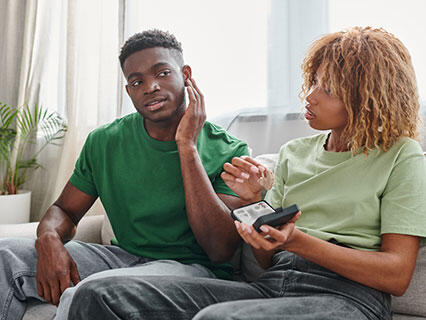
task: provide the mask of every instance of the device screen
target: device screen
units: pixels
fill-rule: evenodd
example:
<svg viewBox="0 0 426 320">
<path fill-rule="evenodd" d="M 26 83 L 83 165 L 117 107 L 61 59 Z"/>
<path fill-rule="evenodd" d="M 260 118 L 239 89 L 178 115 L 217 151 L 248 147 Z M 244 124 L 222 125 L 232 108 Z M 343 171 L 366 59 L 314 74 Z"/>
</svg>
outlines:
<svg viewBox="0 0 426 320">
<path fill-rule="evenodd" d="M 252 204 L 233 210 L 233 214 L 242 222 L 247 223 L 245 224 L 251 225 L 261 216 L 272 213 L 276 212 L 275 211 L 271 206 L 264 201 L 262 201 Z"/>
</svg>

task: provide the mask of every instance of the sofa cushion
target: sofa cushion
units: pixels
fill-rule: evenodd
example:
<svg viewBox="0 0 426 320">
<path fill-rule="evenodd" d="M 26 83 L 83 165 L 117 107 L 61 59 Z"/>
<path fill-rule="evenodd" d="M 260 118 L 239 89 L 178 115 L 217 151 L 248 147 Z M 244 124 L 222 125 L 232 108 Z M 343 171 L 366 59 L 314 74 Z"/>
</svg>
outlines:
<svg viewBox="0 0 426 320">
<path fill-rule="evenodd" d="M 114 232 L 113 232 L 111 224 L 107 215 L 105 213 L 103 216 L 103 221 L 101 231 L 101 240 L 102 244 L 106 245 L 110 245 L 113 238 L 115 238 Z"/>
<path fill-rule="evenodd" d="M 400 297 L 392 297 L 392 310 L 396 313 L 413 315 L 426 317 L 426 244 L 420 248 L 418 255 L 416 266 L 413 276 L 408 289 L 404 295 Z"/>
<path fill-rule="evenodd" d="M 56 312 L 57 308 L 54 305 L 47 303 L 42 302 L 36 299 L 30 298 L 29 300 L 28 298 L 28 303 L 26 311 L 22 319 L 23 320 L 47 320 L 54 319 Z"/>
</svg>

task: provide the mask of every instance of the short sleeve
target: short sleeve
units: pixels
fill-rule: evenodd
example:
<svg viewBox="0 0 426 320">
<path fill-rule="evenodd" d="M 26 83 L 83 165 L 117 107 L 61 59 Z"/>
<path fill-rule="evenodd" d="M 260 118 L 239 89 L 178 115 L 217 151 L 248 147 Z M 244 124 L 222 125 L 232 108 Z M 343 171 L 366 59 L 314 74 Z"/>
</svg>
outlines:
<svg viewBox="0 0 426 320">
<path fill-rule="evenodd" d="M 70 179 L 70 183 L 75 187 L 81 191 L 89 195 L 96 197 L 99 196 L 94 182 L 93 173 L 93 160 L 92 143 L 93 135 L 90 133 L 83 147 L 79 157 L 77 161 L 72 175 Z"/>
<path fill-rule="evenodd" d="M 274 176 L 274 182 L 273 186 L 266 194 L 265 199 L 272 207 L 277 208 L 282 207 L 282 204 L 284 196 L 285 175 L 284 174 L 287 161 L 285 159 L 285 144 L 280 150 L 279 158 L 275 169 Z"/>
<path fill-rule="evenodd" d="M 403 146 L 399 155 L 396 161 L 381 199 L 381 234 L 391 233 L 395 233 L 426 237 L 426 162 L 419 144 L 412 141 Z"/>
<path fill-rule="evenodd" d="M 226 194 L 235 196 L 239 197 L 228 187 L 220 176 L 221 171 L 216 177 L 213 183 L 213 187 L 216 193 L 219 194 Z M 229 161 L 234 157 L 248 156 L 249 152 L 248 147 L 246 143 L 240 143 L 240 144 L 235 150 Z"/>
</svg>

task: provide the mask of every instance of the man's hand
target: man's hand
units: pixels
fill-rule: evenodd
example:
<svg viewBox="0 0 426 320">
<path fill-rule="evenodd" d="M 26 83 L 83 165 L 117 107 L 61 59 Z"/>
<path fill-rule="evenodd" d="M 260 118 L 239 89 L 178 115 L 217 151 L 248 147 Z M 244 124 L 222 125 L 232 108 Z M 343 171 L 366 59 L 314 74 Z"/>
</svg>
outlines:
<svg viewBox="0 0 426 320">
<path fill-rule="evenodd" d="M 196 85 L 194 79 L 189 79 L 186 81 L 187 87 L 186 87 L 189 99 L 189 104 L 187 109 L 178 126 L 175 137 L 177 144 L 189 144 L 196 147 L 197 138 L 205 122 L 206 118 L 205 105 L 204 101 L 204 97 Z"/>
<path fill-rule="evenodd" d="M 36 279 L 38 295 L 47 301 L 57 306 L 61 295 L 67 288 L 71 286 L 71 282 L 75 285 L 80 281 L 80 277 L 78 273 L 77 266 L 68 252 L 65 248 L 57 234 L 49 233 L 45 233 L 36 240 L 35 246 L 37 251 L 38 257 Z"/>
</svg>

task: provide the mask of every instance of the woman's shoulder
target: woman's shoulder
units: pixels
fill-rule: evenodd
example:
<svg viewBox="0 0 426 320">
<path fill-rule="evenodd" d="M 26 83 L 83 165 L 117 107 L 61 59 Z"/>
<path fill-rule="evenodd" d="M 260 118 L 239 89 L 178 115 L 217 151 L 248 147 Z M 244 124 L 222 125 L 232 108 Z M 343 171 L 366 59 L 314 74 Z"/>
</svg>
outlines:
<svg viewBox="0 0 426 320">
<path fill-rule="evenodd" d="M 419 142 L 418 141 L 408 137 L 401 137 L 387 152 L 393 153 L 398 158 L 405 158 L 414 156 L 423 157 L 424 152 Z"/>
<path fill-rule="evenodd" d="M 309 136 L 293 139 L 289 141 L 281 147 L 280 152 L 280 153 L 285 151 L 287 152 L 291 152 L 296 151 L 299 153 L 303 153 L 304 150 L 308 151 L 312 151 L 312 147 L 313 148 L 319 145 L 321 145 L 322 146 L 325 142 L 327 138 L 328 133 L 319 133 L 321 134 L 317 134 Z"/>
</svg>

